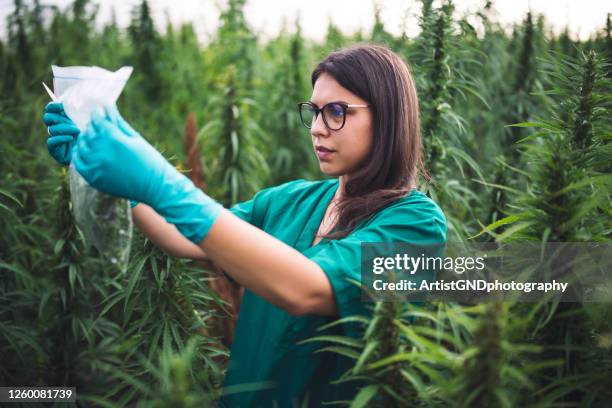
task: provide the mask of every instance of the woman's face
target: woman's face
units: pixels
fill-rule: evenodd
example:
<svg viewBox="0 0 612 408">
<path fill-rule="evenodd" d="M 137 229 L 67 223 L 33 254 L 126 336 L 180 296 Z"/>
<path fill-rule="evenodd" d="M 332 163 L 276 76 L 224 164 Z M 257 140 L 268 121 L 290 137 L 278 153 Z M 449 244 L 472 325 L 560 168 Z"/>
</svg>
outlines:
<svg viewBox="0 0 612 408">
<path fill-rule="evenodd" d="M 349 175 L 358 169 L 370 152 L 372 141 L 372 116 L 370 108 L 358 107 L 349 107 L 346 112 L 346 118 L 344 126 L 339 130 L 330 130 L 325 126 L 321 112 L 316 118 L 310 130 L 314 149 L 319 162 L 320 170 L 325 174 L 331 176 Z M 312 96 L 310 101 L 320 108 L 331 102 L 343 102 L 350 105 L 367 105 L 366 101 L 344 88 L 329 74 L 323 72 L 315 83 Z"/>
</svg>

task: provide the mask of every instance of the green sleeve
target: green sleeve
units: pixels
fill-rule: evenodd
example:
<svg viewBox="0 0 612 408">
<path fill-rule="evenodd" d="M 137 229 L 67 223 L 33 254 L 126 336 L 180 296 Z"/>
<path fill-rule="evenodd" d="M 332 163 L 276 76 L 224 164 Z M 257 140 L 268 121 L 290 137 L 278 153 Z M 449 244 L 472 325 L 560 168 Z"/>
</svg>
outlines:
<svg viewBox="0 0 612 408">
<path fill-rule="evenodd" d="M 238 203 L 237 203 L 228 210 L 238 217 L 247 222 L 253 224 L 253 214 L 255 210 L 255 198 L 250 199 L 250 200 Z"/>
<path fill-rule="evenodd" d="M 262 222 L 269 205 L 271 196 L 273 196 L 277 187 L 272 187 L 261 190 L 253 196 L 254 197 L 247 201 L 241 202 L 236 204 L 229 209 L 232 213 L 247 222 L 261 229 L 262 229 Z"/>
<path fill-rule="evenodd" d="M 382 210 L 373 220 L 343 239 L 329 241 L 324 244 L 322 249 L 314 254 L 311 259 L 319 265 L 327 276 L 332 286 L 337 307 L 341 318 L 353 315 L 369 315 L 369 302 L 362 301 L 360 284 L 361 280 L 361 243 L 392 242 L 403 242 L 417 244 L 442 244 L 446 242 L 446 221 L 443 214 L 436 204 L 431 201 L 424 200 L 420 202 L 407 203 Z"/>
<path fill-rule="evenodd" d="M 252 199 L 242 202 L 236 204 L 229 209 L 232 213 L 247 222 L 263 230 L 263 226 L 265 218 L 271 203 L 274 203 L 279 197 L 283 197 L 287 191 L 295 186 L 306 182 L 302 179 L 299 179 L 276 186 L 265 188 L 256 193 Z"/>
</svg>

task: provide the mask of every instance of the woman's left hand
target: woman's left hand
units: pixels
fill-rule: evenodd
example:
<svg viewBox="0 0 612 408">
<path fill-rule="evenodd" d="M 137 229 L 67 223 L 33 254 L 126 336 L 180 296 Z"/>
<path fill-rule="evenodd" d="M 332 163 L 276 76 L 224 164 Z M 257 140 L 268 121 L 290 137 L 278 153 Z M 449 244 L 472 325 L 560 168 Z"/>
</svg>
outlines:
<svg viewBox="0 0 612 408">
<path fill-rule="evenodd" d="M 195 242 L 201 241 L 220 212 L 221 206 L 201 191 L 186 177 L 179 172 L 152 146 L 122 118 L 114 106 L 94 113 L 87 129 L 78 137 L 72 159 L 76 169 L 91 186 L 103 192 L 147 204 L 152 207 L 169 222 L 175 224 L 183 235 Z"/>
<path fill-rule="evenodd" d="M 94 112 L 90 123 L 87 128 L 78 138 L 73 158 L 77 171 L 86 179 L 89 184 L 99 190 L 112 195 L 143 202 L 154 206 L 158 195 L 154 192 L 162 182 L 167 171 L 177 171 L 166 161 L 163 156 L 125 122 L 115 107 Z"/>
</svg>

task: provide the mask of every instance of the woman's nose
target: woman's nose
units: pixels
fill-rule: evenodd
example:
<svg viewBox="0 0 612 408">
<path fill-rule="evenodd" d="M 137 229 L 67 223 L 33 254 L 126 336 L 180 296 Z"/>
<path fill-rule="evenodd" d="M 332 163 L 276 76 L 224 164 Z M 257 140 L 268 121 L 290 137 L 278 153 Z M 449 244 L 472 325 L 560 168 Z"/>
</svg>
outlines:
<svg viewBox="0 0 612 408">
<path fill-rule="evenodd" d="M 328 136 L 330 131 L 329 130 L 325 125 L 323 118 L 322 113 L 319 113 L 314 120 L 312 124 L 311 131 L 311 135 L 314 136 Z"/>
</svg>

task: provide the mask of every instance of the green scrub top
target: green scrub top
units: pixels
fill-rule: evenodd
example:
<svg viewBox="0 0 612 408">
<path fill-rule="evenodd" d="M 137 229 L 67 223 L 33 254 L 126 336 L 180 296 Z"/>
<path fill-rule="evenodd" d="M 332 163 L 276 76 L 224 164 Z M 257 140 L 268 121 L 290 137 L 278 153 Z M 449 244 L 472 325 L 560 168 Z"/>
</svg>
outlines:
<svg viewBox="0 0 612 408">
<path fill-rule="evenodd" d="M 224 387 L 226 394 L 219 400 L 219 406 L 226 408 L 321 406 L 324 401 L 351 400 L 364 384 L 353 382 L 331 383 L 353 366 L 353 360 L 332 352 L 312 353 L 322 347 L 324 343 L 313 342 L 297 345 L 300 341 L 322 334 L 362 337 L 358 329 L 346 324 L 321 332 L 316 329 L 339 318 L 313 315 L 292 316 L 245 288 L 231 351 Z M 371 303 L 361 301 L 361 289 L 347 279 L 360 281 L 361 263 L 361 242 L 397 242 L 446 243 L 446 219 L 438 205 L 420 191 L 413 189 L 410 194 L 380 210 L 362 223 L 347 237 L 337 240 L 324 239 L 315 245 L 311 245 L 326 210 L 339 185 L 338 178 L 320 181 L 297 180 L 260 191 L 250 200 L 236 205 L 230 209 L 234 214 L 294 248 L 318 264 L 327 276 L 331 284 L 340 317 L 355 315 L 371 315 Z"/>
</svg>

